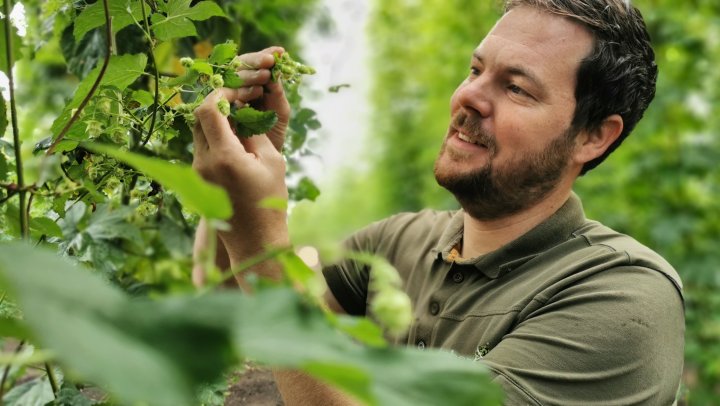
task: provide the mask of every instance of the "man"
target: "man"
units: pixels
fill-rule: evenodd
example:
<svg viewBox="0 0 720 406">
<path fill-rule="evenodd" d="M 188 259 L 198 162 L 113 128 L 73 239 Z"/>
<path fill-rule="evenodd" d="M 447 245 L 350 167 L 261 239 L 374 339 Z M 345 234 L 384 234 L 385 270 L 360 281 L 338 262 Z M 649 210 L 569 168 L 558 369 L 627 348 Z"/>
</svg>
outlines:
<svg viewBox="0 0 720 406">
<path fill-rule="evenodd" d="M 579 199 L 570 191 L 575 179 L 603 161 L 633 129 L 653 97 L 657 70 L 644 23 L 638 11 L 623 0 L 508 0 L 505 14 L 473 53 L 468 75 L 451 97 L 451 122 L 435 165 L 436 181 L 455 195 L 463 210 L 455 212 L 425 211 L 413 214 L 401 214 L 366 227 L 347 241 L 350 248 L 382 255 L 397 267 L 413 304 L 415 320 L 408 333 L 397 341 L 410 345 L 447 348 L 487 364 L 506 393 L 508 404 L 673 404 L 682 369 L 684 320 L 680 278 L 666 261 L 629 237 L 585 219 Z M 268 68 L 272 66 L 271 49 L 242 57 L 253 68 L 239 72 L 247 86 L 239 91 L 221 91 L 230 101 L 252 101 L 278 112 L 279 123 L 268 135 L 237 141 L 224 117 L 215 112 L 216 94 L 197 113 L 195 166 L 205 178 L 226 187 L 236 207 L 231 231 L 219 233 L 232 265 L 261 251 L 264 244 L 289 245 L 285 217 L 274 211 L 257 209 L 256 202 L 267 196 L 287 196 L 280 150 L 289 112 L 279 86 L 268 82 Z M 369 269 L 346 260 L 323 269 L 330 288 L 327 301 L 333 309 L 354 314 L 367 313 Z M 278 375 L 281 389 L 290 404 L 344 404 L 341 396 L 319 385 L 306 403 L 298 393 L 310 378 Z M 256 272 L 270 276 L 280 273 L 276 264 L 266 263 Z"/>
</svg>

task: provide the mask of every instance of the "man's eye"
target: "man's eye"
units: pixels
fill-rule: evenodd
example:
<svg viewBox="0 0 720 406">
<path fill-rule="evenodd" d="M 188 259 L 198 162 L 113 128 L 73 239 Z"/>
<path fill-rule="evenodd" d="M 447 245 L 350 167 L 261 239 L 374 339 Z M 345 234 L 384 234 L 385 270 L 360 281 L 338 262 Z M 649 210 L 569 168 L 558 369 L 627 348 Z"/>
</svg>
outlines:
<svg viewBox="0 0 720 406">
<path fill-rule="evenodd" d="M 472 67 L 470 69 L 470 74 L 473 76 L 478 76 L 480 74 L 480 70 L 478 68 Z"/>
<path fill-rule="evenodd" d="M 531 96 L 527 92 L 518 86 L 513 84 L 509 84 L 507 89 L 513 93 L 524 96 Z"/>
</svg>

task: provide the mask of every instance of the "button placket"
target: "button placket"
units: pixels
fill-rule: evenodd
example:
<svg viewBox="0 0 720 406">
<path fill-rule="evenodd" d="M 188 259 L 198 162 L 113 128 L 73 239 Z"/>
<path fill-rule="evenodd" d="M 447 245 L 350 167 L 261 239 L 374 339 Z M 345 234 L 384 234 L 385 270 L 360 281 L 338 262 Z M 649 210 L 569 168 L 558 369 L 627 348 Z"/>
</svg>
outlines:
<svg viewBox="0 0 720 406">
<path fill-rule="evenodd" d="M 454 282 L 458 284 L 463 282 L 464 281 L 464 277 L 463 273 L 459 271 L 455 271 L 452 276 L 453 283 Z"/>
</svg>

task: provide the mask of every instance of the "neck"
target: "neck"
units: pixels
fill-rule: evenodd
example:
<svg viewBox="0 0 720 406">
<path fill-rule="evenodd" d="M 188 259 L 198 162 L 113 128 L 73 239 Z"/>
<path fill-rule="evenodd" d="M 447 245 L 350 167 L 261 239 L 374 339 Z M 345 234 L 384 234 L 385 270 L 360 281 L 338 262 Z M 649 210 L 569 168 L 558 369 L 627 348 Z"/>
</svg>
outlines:
<svg viewBox="0 0 720 406">
<path fill-rule="evenodd" d="M 464 217 L 463 241 L 461 256 L 465 258 L 471 258 L 494 251 L 521 236 L 550 217 L 566 202 L 570 195 L 571 188 L 557 188 L 535 205 L 522 211 L 501 219 L 487 220 L 479 220 L 471 217 L 466 211 Z"/>
</svg>

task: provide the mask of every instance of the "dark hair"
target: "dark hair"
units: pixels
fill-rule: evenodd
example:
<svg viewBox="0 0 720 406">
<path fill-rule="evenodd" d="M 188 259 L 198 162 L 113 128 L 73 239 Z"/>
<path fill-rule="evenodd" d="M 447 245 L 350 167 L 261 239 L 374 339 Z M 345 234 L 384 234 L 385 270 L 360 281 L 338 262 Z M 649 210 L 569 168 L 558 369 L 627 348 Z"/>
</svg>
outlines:
<svg viewBox="0 0 720 406">
<path fill-rule="evenodd" d="M 619 137 L 602 156 L 586 163 L 582 169 L 581 175 L 598 165 L 621 144 L 633 129 L 654 97 L 658 71 L 646 26 L 640 11 L 630 4 L 630 0 L 506 0 L 505 12 L 520 6 L 528 6 L 566 17 L 586 27 L 594 37 L 593 51 L 582 61 L 578 70 L 575 94 L 576 107 L 572 124 L 573 134 L 581 130 L 593 131 L 599 129 L 605 118 L 613 114 L 619 114 L 623 119 L 624 127 Z"/>
</svg>

